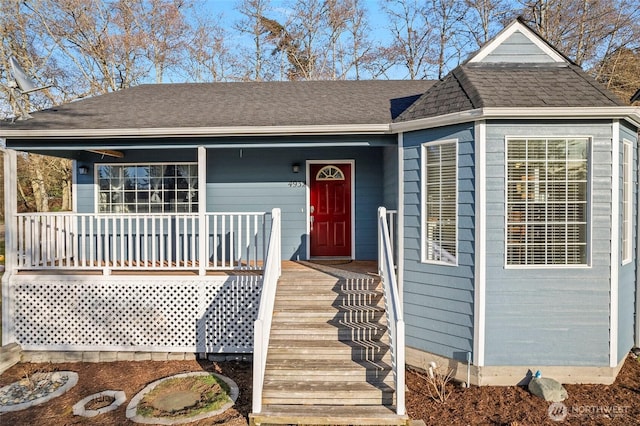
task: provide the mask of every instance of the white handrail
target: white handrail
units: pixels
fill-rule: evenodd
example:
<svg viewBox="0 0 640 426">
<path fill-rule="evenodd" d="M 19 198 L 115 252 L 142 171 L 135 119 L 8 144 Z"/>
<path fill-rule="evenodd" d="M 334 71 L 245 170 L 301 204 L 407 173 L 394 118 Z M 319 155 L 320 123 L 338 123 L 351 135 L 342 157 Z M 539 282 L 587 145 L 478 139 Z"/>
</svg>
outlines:
<svg viewBox="0 0 640 426">
<path fill-rule="evenodd" d="M 406 415 L 405 400 L 405 328 L 396 279 L 389 230 L 387 222 L 387 210 L 381 206 L 378 210 L 378 268 L 383 284 L 387 325 L 389 334 L 396 394 L 396 414 L 401 415 Z"/>
<path fill-rule="evenodd" d="M 258 316 L 254 323 L 253 381 L 253 398 L 252 409 L 253 413 L 260 413 L 262 409 L 262 393 L 264 381 L 268 348 L 277 284 L 279 278 L 281 274 L 281 217 L 280 208 L 272 209 L 272 225 L 265 263 L 262 290 L 259 308 Z"/>
</svg>

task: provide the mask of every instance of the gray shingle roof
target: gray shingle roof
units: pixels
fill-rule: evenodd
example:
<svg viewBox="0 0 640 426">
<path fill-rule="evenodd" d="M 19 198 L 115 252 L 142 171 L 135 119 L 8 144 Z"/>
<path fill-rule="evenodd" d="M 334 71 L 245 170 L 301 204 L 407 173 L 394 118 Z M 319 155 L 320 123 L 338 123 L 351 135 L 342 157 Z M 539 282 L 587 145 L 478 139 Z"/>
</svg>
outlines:
<svg viewBox="0 0 640 426">
<path fill-rule="evenodd" d="M 388 124 L 432 85 L 434 81 L 380 81 L 247 82 L 239 83 L 208 83 L 143 85 L 103 95 L 85 99 L 38 112 L 32 113 L 33 120 L 0 123 L 3 128 L 13 130 L 24 129 L 28 130 L 169 128 L 247 126 L 286 126 L 364 124 Z"/>
<path fill-rule="evenodd" d="M 578 67 L 571 64 L 465 64 L 456 68 L 442 80 L 433 85 L 425 94 L 394 121 L 399 122 L 470 110 L 475 108 L 504 107 L 589 107 L 622 106 L 626 105 L 612 93 L 605 89 Z"/>
</svg>

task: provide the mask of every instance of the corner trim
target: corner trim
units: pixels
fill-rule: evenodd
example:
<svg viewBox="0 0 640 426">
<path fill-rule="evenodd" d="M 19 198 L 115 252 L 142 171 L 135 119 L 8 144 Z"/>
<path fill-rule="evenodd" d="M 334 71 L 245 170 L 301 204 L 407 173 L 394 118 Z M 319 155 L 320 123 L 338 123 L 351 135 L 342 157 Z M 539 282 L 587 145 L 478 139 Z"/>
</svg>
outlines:
<svg viewBox="0 0 640 426">
<path fill-rule="evenodd" d="M 612 184 L 611 193 L 612 201 L 611 224 L 611 251 L 610 268 L 611 268 L 610 279 L 610 367 L 614 367 L 617 365 L 618 351 L 618 344 L 619 286 L 619 251 L 620 229 L 619 217 L 620 211 L 620 126 L 619 120 L 614 120 L 612 124 Z"/>
<path fill-rule="evenodd" d="M 485 227 L 486 221 L 486 137 L 486 121 L 477 121 L 474 128 L 475 138 L 475 144 L 474 148 L 476 161 L 475 174 L 476 212 L 475 219 L 475 259 L 474 317 L 473 362 L 475 366 L 483 366 L 485 362 L 486 293 L 486 231 Z"/>
</svg>

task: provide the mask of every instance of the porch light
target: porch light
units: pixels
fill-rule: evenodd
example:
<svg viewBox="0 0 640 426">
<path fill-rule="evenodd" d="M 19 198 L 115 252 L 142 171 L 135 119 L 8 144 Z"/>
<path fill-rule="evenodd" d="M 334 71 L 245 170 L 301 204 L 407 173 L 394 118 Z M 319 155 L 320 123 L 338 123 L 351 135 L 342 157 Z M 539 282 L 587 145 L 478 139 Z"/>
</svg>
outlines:
<svg viewBox="0 0 640 426">
<path fill-rule="evenodd" d="M 80 175 L 87 175 L 89 172 L 89 167 L 85 165 L 78 167 L 78 171 Z"/>
<path fill-rule="evenodd" d="M 292 164 L 292 172 L 295 173 L 299 173 L 300 171 L 300 165 L 299 163 L 296 163 Z"/>
</svg>

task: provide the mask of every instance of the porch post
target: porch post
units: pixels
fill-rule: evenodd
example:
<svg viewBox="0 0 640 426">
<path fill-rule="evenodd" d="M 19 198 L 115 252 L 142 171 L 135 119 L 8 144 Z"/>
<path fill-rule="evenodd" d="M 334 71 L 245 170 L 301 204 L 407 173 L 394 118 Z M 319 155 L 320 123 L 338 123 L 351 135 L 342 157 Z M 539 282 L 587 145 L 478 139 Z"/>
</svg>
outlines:
<svg viewBox="0 0 640 426">
<path fill-rule="evenodd" d="M 199 275 L 202 276 L 206 275 L 206 268 L 208 264 L 208 250 L 207 252 L 208 239 L 206 211 L 206 204 L 207 200 L 206 189 L 207 161 L 206 162 L 207 149 L 203 146 L 199 146 L 198 149 L 198 235 L 199 271 Z"/>
<path fill-rule="evenodd" d="M 17 244 L 15 240 L 15 230 L 17 207 L 17 160 L 16 151 L 7 149 L 4 149 L 4 177 L 5 235 L 5 271 L 2 277 L 2 346 L 14 342 L 12 321 L 10 315 L 13 309 L 12 294 L 9 283 L 17 261 L 16 254 Z"/>
</svg>

